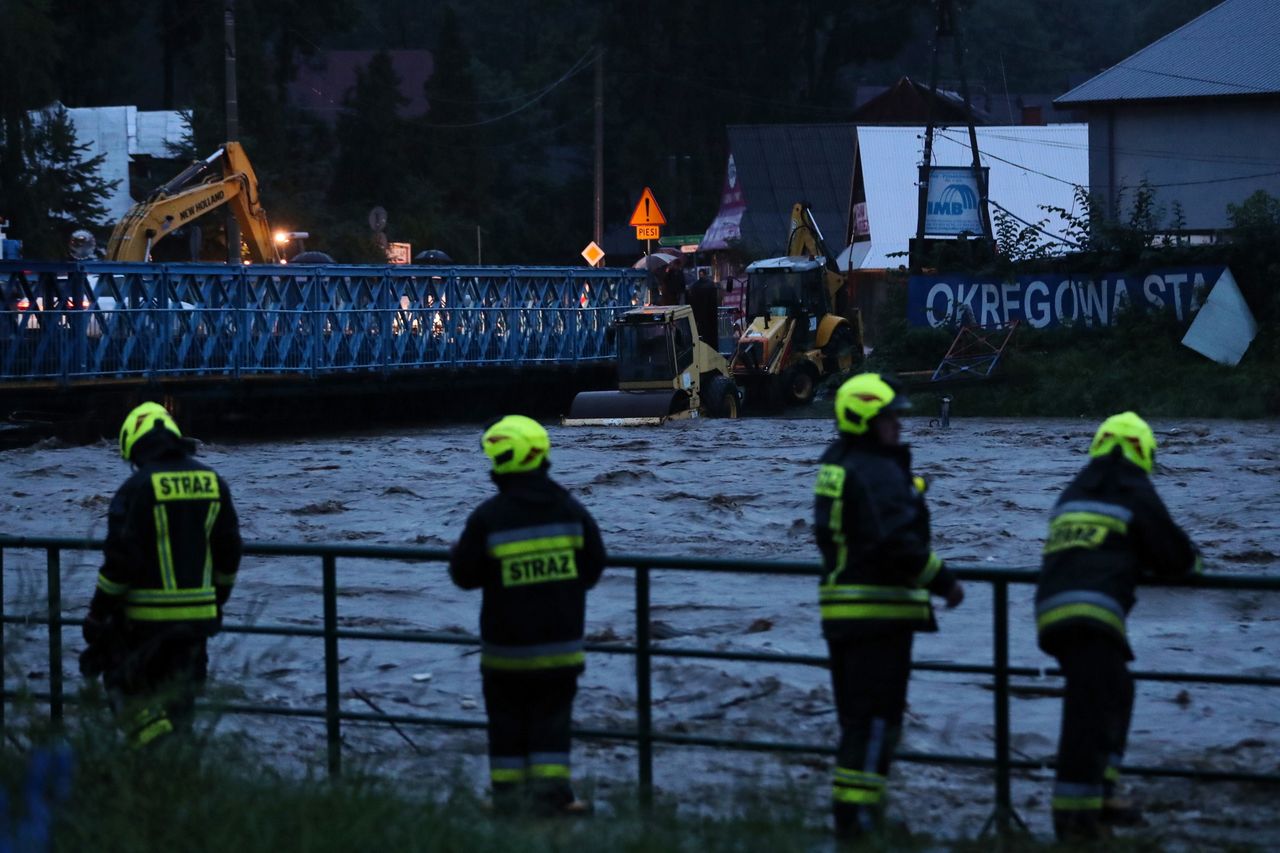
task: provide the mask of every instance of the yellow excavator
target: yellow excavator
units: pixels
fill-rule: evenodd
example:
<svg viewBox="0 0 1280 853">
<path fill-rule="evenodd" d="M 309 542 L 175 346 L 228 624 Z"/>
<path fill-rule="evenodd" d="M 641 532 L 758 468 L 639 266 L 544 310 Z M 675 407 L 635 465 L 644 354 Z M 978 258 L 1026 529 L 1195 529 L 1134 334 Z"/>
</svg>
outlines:
<svg viewBox="0 0 1280 853">
<path fill-rule="evenodd" d="M 106 260 L 150 262 L 155 244 L 176 230 L 225 205 L 231 206 L 252 261 L 256 263 L 282 263 L 279 250 L 272 236 L 265 211 L 261 205 L 256 175 L 241 145 L 230 140 L 208 158 L 196 162 L 131 208 L 116 226 L 108 243 Z"/>
<path fill-rule="evenodd" d="M 800 202 L 793 206 L 786 256 L 757 261 L 747 266 L 746 312 L 750 322 L 739 339 L 731 364 L 734 380 L 746 390 L 748 404 L 762 401 L 768 406 L 810 403 L 822 378 L 850 370 L 863 355 L 860 324 L 839 313 L 836 307 L 845 282 L 807 204 Z"/>
<path fill-rule="evenodd" d="M 566 426 L 652 426 L 675 420 L 703 417 L 738 418 L 741 393 L 729 375 L 727 360 L 700 336 L 693 307 L 685 305 L 670 306 L 649 306 L 630 310 L 615 318 L 609 332 L 617 346 L 618 391 L 580 392 L 572 401 L 569 415 L 561 422 Z"/>
</svg>

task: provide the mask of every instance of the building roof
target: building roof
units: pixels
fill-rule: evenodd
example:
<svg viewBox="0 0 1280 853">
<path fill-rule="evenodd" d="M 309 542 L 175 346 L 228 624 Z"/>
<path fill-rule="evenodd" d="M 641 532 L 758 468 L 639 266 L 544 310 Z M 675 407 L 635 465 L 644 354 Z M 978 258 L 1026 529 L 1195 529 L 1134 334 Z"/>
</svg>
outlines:
<svg viewBox="0 0 1280 853">
<path fill-rule="evenodd" d="M 967 115 L 972 117 L 975 124 L 992 124 L 992 118 L 988 113 L 978 107 L 976 99 L 970 99 L 969 113 L 965 113 L 964 98 L 959 92 L 943 89 L 932 92 L 927 84 L 916 82 L 904 76 L 894 84 L 857 107 L 852 117 L 858 124 L 916 124 L 927 123 L 931 116 L 935 122 L 957 123 L 967 121 Z"/>
<path fill-rule="evenodd" d="M 807 202 L 825 239 L 833 246 L 844 242 L 852 181 L 854 124 L 790 124 L 786 125 L 734 125 L 727 127 L 735 180 L 745 203 L 731 239 L 750 254 L 769 256 L 783 253 L 788 239 L 792 206 L 799 201 Z M 713 221 L 701 248 L 724 248 L 711 243 L 720 230 Z"/>
<path fill-rule="evenodd" d="M 1063 224 L 1045 212 L 1040 206 L 1074 207 L 1074 186 L 1088 187 L 1088 126 L 1084 124 L 1055 124 L 1044 126 L 988 126 L 976 128 L 981 163 L 989 168 L 989 196 L 993 221 L 999 205 L 1032 224 L 1049 217 L 1045 231 L 1061 235 Z M 841 268 L 884 269 L 906 265 L 909 240 L 916 235 L 918 203 L 918 168 L 923 156 L 924 127 L 863 127 L 857 127 L 857 148 L 861 163 L 871 241 L 851 244 L 837 259 Z M 938 128 L 934 136 L 933 161 L 936 166 L 966 166 L 972 161 L 966 128 Z"/>
<path fill-rule="evenodd" d="M 1227 0 L 1056 99 L 1058 105 L 1106 102 L 1280 94 L 1280 4 L 1273 0 Z"/>
</svg>

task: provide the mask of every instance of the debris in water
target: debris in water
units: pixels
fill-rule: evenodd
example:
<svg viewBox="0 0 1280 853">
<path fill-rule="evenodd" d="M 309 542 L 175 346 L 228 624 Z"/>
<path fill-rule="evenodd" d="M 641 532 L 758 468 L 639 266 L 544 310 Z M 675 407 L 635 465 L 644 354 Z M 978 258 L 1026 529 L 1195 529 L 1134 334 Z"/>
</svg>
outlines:
<svg viewBox="0 0 1280 853">
<path fill-rule="evenodd" d="M 414 682 L 425 682 L 430 681 L 433 677 L 433 672 L 422 672 L 411 675 L 411 677 Z"/>
<path fill-rule="evenodd" d="M 289 510 L 290 514 L 297 515 L 313 515 L 334 514 L 346 512 L 347 508 L 343 502 L 335 500 L 328 500 L 308 505 L 294 510 Z"/>
<path fill-rule="evenodd" d="M 688 632 L 676 628 L 667 622 L 659 620 L 651 621 L 650 632 L 651 638 L 657 640 L 664 640 L 689 634 Z"/>
<path fill-rule="evenodd" d="M 422 497 L 410 489 L 406 487 L 394 485 L 384 489 L 383 495 L 406 495 L 418 498 Z"/>
</svg>

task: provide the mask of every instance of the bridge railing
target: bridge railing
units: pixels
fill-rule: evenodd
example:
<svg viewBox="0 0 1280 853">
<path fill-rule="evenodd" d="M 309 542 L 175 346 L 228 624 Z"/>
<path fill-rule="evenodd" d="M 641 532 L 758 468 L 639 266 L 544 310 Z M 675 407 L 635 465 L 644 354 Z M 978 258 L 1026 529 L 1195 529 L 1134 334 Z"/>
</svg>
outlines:
<svg viewBox="0 0 1280 853">
<path fill-rule="evenodd" d="M 636 743 L 639 792 L 646 804 L 653 794 L 655 744 L 698 746 L 729 750 L 801 754 L 834 754 L 833 744 L 717 737 L 656 729 L 652 717 L 652 662 L 655 657 L 828 667 L 826 656 L 656 646 L 650 626 L 651 592 L 654 572 L 712 572 L 796 577 L 798 583 L 812 584 L 820 572 L 816 565 L 796 562 L 752 561 L 614 554 L 609 556 L 609 567 L 634 571 L 635 643 L 587 643 L 588 652 L 635 657 L 636 717 L 634 727 L 622 729 L 575 729 L 576 737 Z M 342 765 L 342 725 L 347 721 L 469 729 L 484 729 L 484 720 L 440 716 L 360 712 L 342 709 L 339 642 L 348 640 L 476 646 L 479 639 L 442 632 L 362 630 L 339 627 L 338 561 L 349 559 L 446 562 L 447 550 L 407 547 L 310 544 L 247 543 L 245 554 L 267 557 L 306 557 L 318 559 L 323 609 L 321 628 L 281 624 L 225 625 L 223 632 L 284 637 L 321 638 L 324 646 L 325 706 L 286 708 L 261 704 L 222 704 L 211 706 L 224 713 L 322 719 L 326 726 L 328 771 L 338 775 Z M 62 552 L 101 549 L 102 542 L 60 538 L 0 536 L 0 625 L 48 625 L 48 691 L 31 690 L 27 684 L 4 685 L 0 710 L 0 738 L 5 725 L 5 704 L 23 695 L 48 704 L 51 722 L 61 723 L 66 705 L 77 700 L 67 695 L 63 635 L 67 628 L 82 625 L 82 619 L 66 617 L 62 591 Z M 1052 762 L 1013 757 L 1010 741 L 1010 677 L 1060 676 L 1059 671 L 1009 665 L 1009 585 L 1034 583 L 1038 573 L 1029 570 L 954 567 L 959 578 L 992 586 L 991 664 L 916 662 L 913 670 L 976 675 L 991 678 L 994 751 L 988 755 L 899 752 L 899 760 L 994 770 L 992 815 L 988 823 L 1005 833 L 1018 818 L 1011 801 L 1011 772 L 1052 766 Z M 47 597 L 45 612 L 4 613 L 5 554 L 16 549 L 44 551 Z M 1280 783 L 1280 774 L 1167 766 L 1124 766 L 1121 772 L 1135 776 L 1185 777 L 1205 781 Z M 1134 671 L 1136 680 L 1280 688 L 1280 678 L 1236 673 L 1183 671 Z M 1280 577 L 1204 574 L 1187 580 L 1152 580 L 1151 585 L 1218 590 L 1280 591 Z M 0 630 L 0 660 L 5 658 L 4 633 Z"/>
<path fill-rule="evenodd" d="M 108 377 L 152 380 L 171 377 L 299 374 L 314 376 L 351 372 L 495 365 L 510 366 L 604 362 L 614 357 L 613 344 L 604 332 L 615 314 L 648 302 L 648 278 L 642 271 L 551 267 L 259 266 L 120 264 L 113 263 L 41 264 L 0 261 L 0 380 L 50 380 L 65 384 Z"/>
</svg>

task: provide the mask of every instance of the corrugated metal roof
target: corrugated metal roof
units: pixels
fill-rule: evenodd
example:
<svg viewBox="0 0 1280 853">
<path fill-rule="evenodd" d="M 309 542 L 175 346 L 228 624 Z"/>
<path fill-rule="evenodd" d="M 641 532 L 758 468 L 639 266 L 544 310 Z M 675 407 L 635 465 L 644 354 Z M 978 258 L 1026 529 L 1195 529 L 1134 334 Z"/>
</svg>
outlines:
<svg viewBox="0 0 1280 853">
<path fill-rule="evenodd" d="M 989 199 L 1031 224 L 1050 217 L 1046 231 L 1061 235 L 1063 224 L 1043 211 L 1041 205 L 1074 209 L 1074 185 L 1088 188 L 1088 126 L 1084 124 L 1056 124 L 1045 126 L 988 126 L 976 128 L 981 162 L 990 169 Z M 869 269 L 896 268 L 907 263 L 908 241 L 916 235 L 918 200 L 918 167 L 923 157 L 924 127 L 862 127 L 857 128 L 858 149 L 862 167 L 871 239 L 869 249 L 865 243 L 855 243 L 840 256 L 841 267 L 846 269 L 852 255 L 853 267 Z M 933 161 L 936 166 L 968 166 L 972 161 L 966 128 L 939 128 L 934 135 Z"/>
<path fill-rule="evenodd" d="M 829 246 L 835 251 L 843 245 L 852 183 L 854 124 L 792 124 L 788 125 L 737 125 L 728 127 L 729 143 L 747 206 L 740 223 L 742 248 L 756 254 L 775 255 L 784 253 L 789 233 L 791 208 L 798 200 L 808 203 Z"/>
<path fill-rule="evenodd" d="M 1280 3 L 1275 0 L 1227 0 L 1055 100 L 1060 105 L 1099 102 L 1280 94 Z"/>
</svg>

